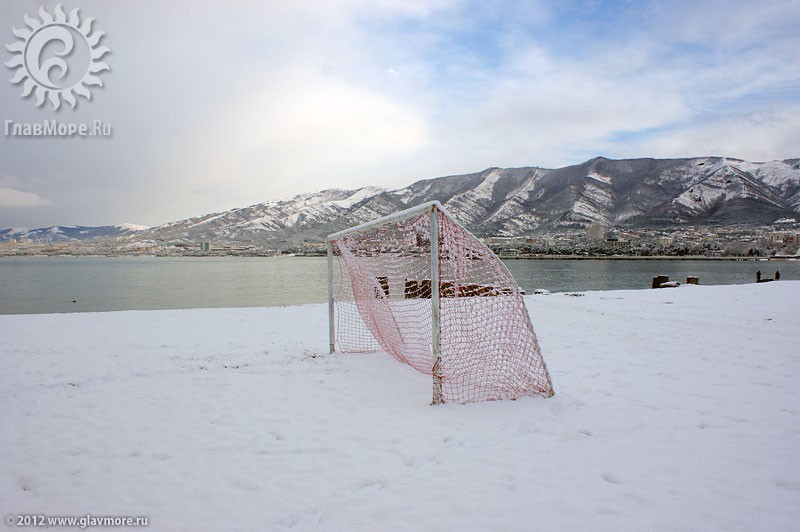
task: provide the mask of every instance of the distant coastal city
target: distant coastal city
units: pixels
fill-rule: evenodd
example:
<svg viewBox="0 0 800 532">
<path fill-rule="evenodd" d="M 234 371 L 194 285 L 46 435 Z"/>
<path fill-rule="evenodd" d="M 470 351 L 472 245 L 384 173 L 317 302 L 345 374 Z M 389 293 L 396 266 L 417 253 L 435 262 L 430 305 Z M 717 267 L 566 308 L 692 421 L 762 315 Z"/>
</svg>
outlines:
<svg viewBox="0 0 800 532">
<path fill-rule="evenodd" d="M 800 258 L 800 223 L 795 219 L 785 219 L 770 225 L 752 226 L 694 226 L 659 228 L 610 228 L 597 224 L 531 236 L 504 237 L 500 236 L 482 238 L 483 242 L 503 259 L 527 258 L 717 258 L 721 259 Z M 326 243 L 318 240 L 306 240 L 300 243 L 290 242 L 241 242 L 225 240 L 196 240 L 185 238 L 166 240 L 137 240 L 134 236 L 58 242 L 45 242 L 22 239 L 0 242 L 0 256 L 146 256 L 169 257 L 245 256 L 250 257 L 286 255 L 303 256 L 323 256 L 326 252 Z"/>
</svg>

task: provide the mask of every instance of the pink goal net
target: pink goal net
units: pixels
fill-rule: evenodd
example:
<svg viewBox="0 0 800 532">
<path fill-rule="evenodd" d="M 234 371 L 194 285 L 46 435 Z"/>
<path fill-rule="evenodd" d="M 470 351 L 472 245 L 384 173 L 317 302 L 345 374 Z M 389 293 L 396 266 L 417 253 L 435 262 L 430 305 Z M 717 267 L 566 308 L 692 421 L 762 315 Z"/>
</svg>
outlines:
<svg viewBox="0 0 800 532">
<path fill-rule="evenodd" d="M 368 227 L 330 240 L 334 257 L 333 294 L 335 329 L 332 347 L 343 352 L 367 352 L 383 350 L 418 370 L 434 377 L 434 401 L 463 403 L 488 400 L 512 399 L 533 395 L 552 396 L 552 384 L 519 288 L 505 265 L 483 244 L 442 210 L 438 203 L 421 213 L 417 210 L 407 218 Z M 439 320 L 439 359 L 435 361 L 434 306 L 436 297 L 432 297 L 431 208 L 438 222 Z"/>
</svg>

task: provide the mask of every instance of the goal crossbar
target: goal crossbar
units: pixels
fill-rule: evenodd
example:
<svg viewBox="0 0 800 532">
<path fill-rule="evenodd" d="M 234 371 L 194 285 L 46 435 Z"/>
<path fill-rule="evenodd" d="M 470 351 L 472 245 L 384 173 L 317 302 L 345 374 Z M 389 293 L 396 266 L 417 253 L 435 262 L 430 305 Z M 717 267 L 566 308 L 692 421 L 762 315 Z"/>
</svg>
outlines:
<svg viewBox="0 0 800 532">
<path fill-rule="evenodd" d="M 430 210 L 434 207 L 450 220 L 457 223 L 439 201 L 431 201 L 413 207 L 390 214 L 362 224 L 333 233 L 327 236 L 328 242 L 381 225 L 387 224 L 406 219 L 416 214 L 422 214 Z"/>
</svg>

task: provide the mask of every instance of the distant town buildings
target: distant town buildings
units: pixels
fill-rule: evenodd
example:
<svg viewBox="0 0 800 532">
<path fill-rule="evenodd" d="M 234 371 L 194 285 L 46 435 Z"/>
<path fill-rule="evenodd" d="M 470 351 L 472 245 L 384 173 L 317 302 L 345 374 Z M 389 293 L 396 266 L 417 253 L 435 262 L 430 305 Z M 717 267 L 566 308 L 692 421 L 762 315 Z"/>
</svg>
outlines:
<svg viewBox="0 0 800 532">
<path fill-rule="evenodd" d="M 770 243 L 775 244 L 794 244 L 800 242 L 800 232 L 770 232 Z"/>
<path fill-rule="evenodd" d="M 591 224 L 586 227 L 586 239 L 590 241 L 598 240 L 602 240 L 605 238 L 606 230 L 604 226 L 597 224 Z"/>
<path fill-rule="evenodd" d="M 541 256 L 694 256 L 717 257 L 796 257 L 800 246 L 800 222 L 785 222 L 759 226 L 728 226 L 704 227 L 687 226 L 656 228 L 607 228 L 599 224 L 592 224 L 584 228 L 569 228 L 533 235 L 487 237 L 481 240 L 503 258 L 521 258 Z M 325 241 L 310 237 L 296 243 L 288 240 L 276 242 L 239 242 L 220 240 L 193 240 L 183 238 L 167 241 L 158 239 L 138 240 L 131 238 L 99 238 L 90 240 L 59 242 L 39 242 L 23 239 L 0 242 L 0 256 L 21 256 L 32 255 L 55 256 L 90 255 L 109 256 L 271 256 L 282 254 L 312 256 L 325 255 L 327 248 Z M 376 238 L 375 247 L 380 247 L 381 241 Z"/>
</svg>

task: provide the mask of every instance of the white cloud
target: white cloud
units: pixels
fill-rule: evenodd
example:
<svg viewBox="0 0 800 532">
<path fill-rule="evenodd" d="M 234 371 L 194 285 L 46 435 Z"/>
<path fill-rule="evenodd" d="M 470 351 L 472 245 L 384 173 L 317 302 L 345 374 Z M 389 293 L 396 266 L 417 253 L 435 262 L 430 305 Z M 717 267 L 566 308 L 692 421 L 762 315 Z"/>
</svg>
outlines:
<svg viewBox="0 0 800 532">
<path fill-rule="evenodd" d="M 587 45 L 588 38 L 574 48 L 560 48 L 531 35 L 529 45 L 510 52 L 504 68 L 483 73 L 490 88 L 476 103 L 465 101 L 437 124 L 437 137 L 454 139 L 444 150 L 452 162 L 472 160 L 475 169 L 491 165 L 529 165 L 559 166 L 579 162 L 595 155 L 634 157 L 666 156 L 679 157 L 708 153 L 759 160 L 798 156 L 796 142 L 798 127 L 796 117 L 800 40 L 794 31 L 784 31 L 787 24 L 780 14 L 796 20 L 800 12 L 786 13 L 786 2 L 774 2 L 750 18 L 746 4 L 732 10 L 712 0 L 688 11 L 669 3 L 669 16 L 645 8 L 640 27 L 623 27 Z M 736 39 L 730 39 L 724 27 L 741 28 Z"/>
<path fill-rule="evenodd" d="M 50 201 L 41 197 L 34 193 L 27 192 L 8 187 L 0 187 L 0 208 L 12 208 L 31 207 L 50 204 Z"/>
<path fill-rule="evenodd" d="M 428 142 L 426 122 L 413 106 L 379 93 L 318 72 L 296 69 L 291 69 L 253 80 L 250 91 L 238 95 L 233 102 L 220 107 L 202 131 L 192 132 L 182 140 L 183 147 L 177 150 L 178 157 L 171 163 L 170 174 L 189 176 L 194 187 L 205 188 L 206 194 L 227 195 L 228 200 L 255 201 L 332 187 L 357 186 L 359 180 L 350 174 L 359 174 L 363 181 L 363 171 L 419 150 Z M 261 192 L 254 197 L 253 190 Z"/>
<path fill-rule="evenodd" d="M 612 155 L 618 157 L 639 157 L 643 152 L 655 157 L 722 156 L 730 156 L 752 161 L 781 160 L 800 156 L 795 139 L 800 138 L 800 106 L 795 106 L 776 109 L 766 109 L 749 113 L 717 116 L 707 121 L 688 124 L 654 133 L 650 136 L 634 140 L 624 146 L 617 147 Z"/>
<path fill-rule="evenodd" d="M 706 0 L 691 2 L 680 0 L 652 2 L 647 9 L 650 15 L 650 29 L 658 39 L 667 39 L 720 47 L 747 48 L 756 43 L 760 45 L 767 41 L 785 38 L 796 39 L 792 34 L 800 21 L 800 11 L 796 0 L 772 0 L 755 3 L 750 0 Z"/>
<path fill-rule="evenodd" d="M 530 165 L 559 166 L 607 152 L 619 133 L 652 129 L 689 118 L 692 112 L 676 87 L 665 84 L 651 73 L 621 76 L 614 70 L 599 68 L 590 62 L 562 61 L 537 47 L 522 50 L 511 60 L 516 76 L 498 79 L 478 104 L 453 109 L 451 116 L 440 119 L 435 136 L 443 146 L 441 151 L 449 153 L 454 165 L 457 160 L 473 161 L 474 169 L 495 165 Z"/>
</svg>

